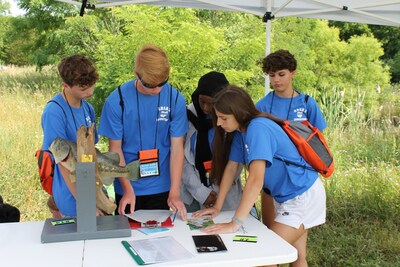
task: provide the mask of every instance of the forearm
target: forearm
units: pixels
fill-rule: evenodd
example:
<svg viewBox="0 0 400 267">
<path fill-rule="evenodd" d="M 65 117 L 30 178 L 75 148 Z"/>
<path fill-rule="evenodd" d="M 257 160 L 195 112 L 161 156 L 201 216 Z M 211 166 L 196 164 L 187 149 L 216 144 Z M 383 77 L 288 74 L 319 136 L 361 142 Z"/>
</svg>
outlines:
<svg viewBox="0 0 400 267">
<path fill-rule="evenodd" d="M 237 209 L 235 213 L 235 217 L 242 221 L 246 218 L 257 199 L 258 196 L 263 186 L 264 181 L 265 165 L 265 161 L 257 160 L 252 162 L 250 166 L 249 175 L 245 186 L 243 190 L 243 194 L 241 200 Z"/>
<path fill-rule="evenodd" d="M 110 138 L 109 143 L 109 151 L 112 152 L 118 153 L 120 161 L 119 164 L 121 166 L 126 166 L 126 162 L 122 151 L 122 141 L 120 140 L 111 140 Z M 117 179 L 120 181 L 122 189 L 123 189 L 124 193 L 133 193 L 133 188 L 130 182 L 127 178 L 121 177 Z"/>
<path fill-rule="evenodd" d="M 235 213 L 235 217 L 243 221 L 246 218 L 253 206 L 256 201 L 259 194 L 262 188 L 262 183 L 261 185 L 256 181 L 252 180 L 250 182 L 250 178 L 246 183 L 241 200 Z"/>
<path fill-rule="evenodd" d="M 170 194 L 177 197 L 180 197 L 180 191 L 182 172 L 184 160 L 184 158 L 183 137 L 179 138 L 171 138 L 172 140 L 170 156 L 170 177 L 171 181 Z"/>
</svg>

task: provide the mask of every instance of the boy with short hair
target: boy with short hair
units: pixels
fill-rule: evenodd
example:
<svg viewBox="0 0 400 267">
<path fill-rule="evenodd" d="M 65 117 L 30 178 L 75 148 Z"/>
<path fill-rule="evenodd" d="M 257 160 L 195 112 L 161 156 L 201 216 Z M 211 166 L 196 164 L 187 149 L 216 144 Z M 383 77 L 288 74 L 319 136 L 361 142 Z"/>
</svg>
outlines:
<svg viewBox="0 0 400 267">
<path fill-rule="evenodd" d="M 140 178 L 135 182 L 122 177 L 114 180 L 114 188 L 118 207 L 115 213 L 120 214 L 131 213 L 138 209 L 171 209 L 175 212 L 179 212 L 182 219 L 186 219 L 186 210 L 180 196 L 180 189 L 184 155 L 183 139 L 188 129 L 188 123 L 186 115 L 186 104 L 183 95 L 178 90 L 168 83 L 170 68 L 169 62 L 165 51 L 155 45 L 149 44 L 142 47 L 136 55 L 133 73 L 137 77 L 123 84 L 119 88 L 114 90 L 106 100 L 102 111 L 99 128 L 99 133 L 109 139 L 109 150 L 120 154 L 120 165 L 125 165 L 134 161 L 140 161 Z"/>
<path fill-rule="evenodd" d="M 269 76 L 270 82 L 274 90 L 268 94 L 256 103 L 256 107 L 261 111 L 269 113 L 277 117 L 285 120 L 300 121 L 307 120 L 321 131 L 326 128 L 326 122 L 322 113 L 316 101 L 311 97 L 296 90 L 293 86 L 292 81 L 296 74 L 297 62 L 294 56 L 287 50 L 279 50 L 266 56 L 262 62 L 262 69 L 265 74 Z M 268 190 L 264 189 L 261 194 L 261 203 L 263 223 L 270 228 L 274 222 L 275 216 L 275 210 L 273 198 Z M 305 258 L 305 246 L 303 251 L 299 251 L 299 262 Z"/>
<path fill-rule="evenodd" d="M 58 66 L 59 75 L 62 79 L 61 85 L 63 90 L 50 100 L 43 111 L 42 118 L 42 126 L 44 135 L 42 149 L 48 150 L 52 142 L 58 137 L 75 142 L 77 141 L 77 137 L 76 133 L 81 125 L 88 127 L 95 122 L 95 114 L 93 106 L 85 100 L 92 96 L 94 91 L 94 86 L 99 77 L 95 67 L 91 61 L 82 55 L 73 55 L 63 59 Z M 76 216 L 76 191 L 75 184 L 71 183 L 69 171 L 60 164 L 56 164 L 54 171 L 52 190 L 55 203 L 60 212 L 63 216 Z M 98 138 L 97 133 L 95 142 L 97 143 Z"/>
</svg>

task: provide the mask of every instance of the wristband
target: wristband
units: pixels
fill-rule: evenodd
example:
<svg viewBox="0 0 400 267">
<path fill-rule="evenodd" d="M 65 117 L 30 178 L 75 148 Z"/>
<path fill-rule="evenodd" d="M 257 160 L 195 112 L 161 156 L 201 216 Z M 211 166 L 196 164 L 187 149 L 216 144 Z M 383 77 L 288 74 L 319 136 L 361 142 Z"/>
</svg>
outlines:
<svg viewBox="0 0 400 267">
<path fill-rule="evenodd" d="M 233 222 L 239 225 L 239 227 L 236 231 L 240 229 L 244 232 L 245 232 L 244 229 L 243 225 L 244 223 L 244 222 L 235 216 L 233 217 L 232 218 L 232 222 Z"/>
<path fill-rule="evenodd" d="M 232 222 L 236 223 L 237 224 L 242 227 L 244 223 L 243 221 L 234 216 L 233 218 L 232 216 Z"/>
</svg>

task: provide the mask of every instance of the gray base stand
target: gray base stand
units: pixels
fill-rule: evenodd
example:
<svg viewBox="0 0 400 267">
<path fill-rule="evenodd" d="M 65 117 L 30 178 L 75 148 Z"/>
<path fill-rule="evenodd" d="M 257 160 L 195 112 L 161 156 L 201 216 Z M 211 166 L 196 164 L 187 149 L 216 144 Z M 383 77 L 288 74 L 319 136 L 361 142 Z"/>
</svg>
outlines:
<svg viewBox="0 0 400 267">
<path fill-rule="evenodd" d="M 54 225 L 51 223 L 60 219 L 46 219 L 41 236 L 41 242 L 44 243 L 92 239 L 126 237 L 131 236 L 131 229 L 128 220 L 125 216 L 102 216 L 96 217 L 95 163 L 77 163 L 76 168 L 76 189 L 77 217 L 63 218 L 64 219 L 74 219 L 74 223 Z"/>
</svg>

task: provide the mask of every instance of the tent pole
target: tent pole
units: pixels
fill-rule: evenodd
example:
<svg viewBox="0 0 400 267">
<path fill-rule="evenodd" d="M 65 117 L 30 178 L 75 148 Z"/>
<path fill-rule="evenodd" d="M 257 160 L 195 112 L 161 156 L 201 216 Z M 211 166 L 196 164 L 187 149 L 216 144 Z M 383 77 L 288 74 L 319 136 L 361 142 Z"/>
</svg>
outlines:
<svg viewBox="0 0 400 267">
<path fill-rule="evenodd" d="M 266 24 L 266 55 L 270 54 L 271 50 L 271 25 L 272 19 L 271 17 L 267 19 Z M 265 95 L 269 94 L 270 88 L 269 84 L 270 86 L 269 76 L 267 75 L 265 75 L 264 94 Z M 267 0 L 267 13 L 269 13 L 271 14 L 272 7 L 271 6 L 271 1 L 269 0 Z"/>
<path fill-rule="evenodd" d="M 266 57 L 271 51 L 271 20 L 268 20 L 266 24 Z M 268 85 L 270 84 L 269 77 L 268 75 L 265 75 L 265 86 L 264 95 L 268 94 L 270 90 L 270 86 Z"/>
</svg>

